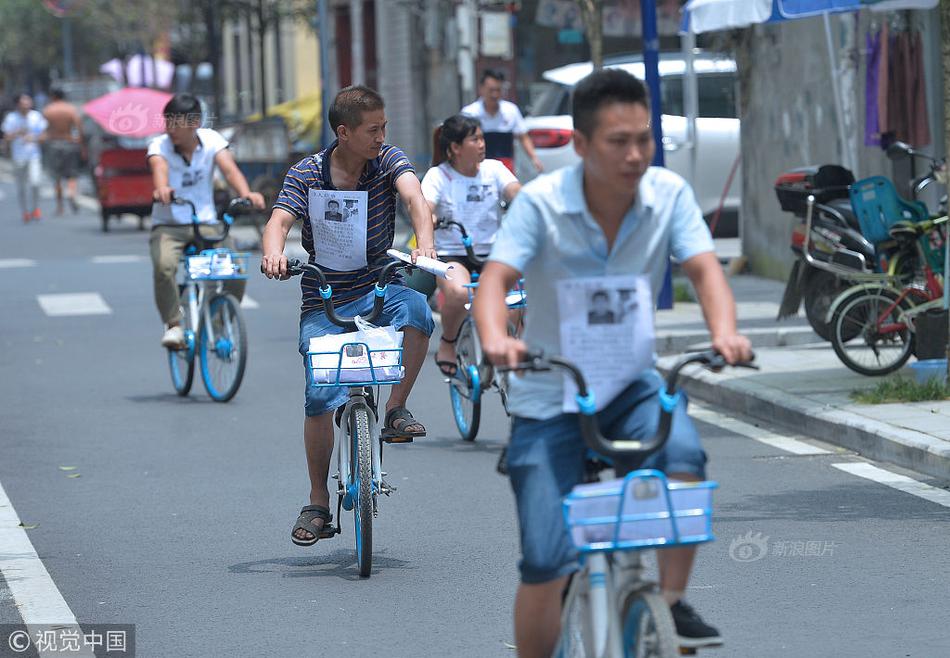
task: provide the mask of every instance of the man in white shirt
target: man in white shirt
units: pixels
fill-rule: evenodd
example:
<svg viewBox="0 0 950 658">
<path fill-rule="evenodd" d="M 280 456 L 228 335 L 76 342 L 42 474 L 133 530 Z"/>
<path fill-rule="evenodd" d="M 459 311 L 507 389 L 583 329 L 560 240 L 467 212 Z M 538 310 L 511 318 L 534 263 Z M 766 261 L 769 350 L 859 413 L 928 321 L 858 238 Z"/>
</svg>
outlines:
<svg viewBox="0 0 950 658">
<path fill-rule="evenodd" d="M 201 128 L 201 108 L 198 99 L 189 93 L 175 95 L 166 105 L 163 112 L 167 133 L 151 141 L 147 154 L 154 185 L 150 248 L 152 260 L 155 301 L 166 328 L 161 342 L 163 347 L 177 349 L 184 346 L 185 336 L 180 324 L 182 316 L 175 274 L 184 248 L 194 238 L 190 205 L 170 204 L 175 197 L 189 200 L 194 204 L 198 222 L 203 225 L 217 223 L 217 214 L 213 199 L 212 176 L 216 164 L 239 197 L 249 199 L 255 208 L 262 209 L 266 206 L 263 197 L 251 191 L 228 148 L 228 143 L 217 131 Z M 240 300 L 246 283 L 242 280 L 226 281 L 225 289 Z M 229 237 L 219 245 L 234 248 Z"/>
<path fill-rule="evenodd" d="M 5 117 L 2 125 L 4 140 L 12 142 L 12 157 L 18 197 L 24 222 L 42 219 L 38 205 L 39 189 L 41 178 L 41 153 L 39 144 L 42 140 L 48 124 L 41 113 L 33 109 L 32 97 L 24 93 L 17 98 L 16 109 Z"/>
<path fill-rule="evenodd" d="M 505 76 L 503 72 L 487 68 L 482 74 L 479 89 L 480 99 L 462 108 L 461 113 L 480 119 L 486 140 L 486 157 L 501 160 L 513 171 L 513 158 L 514 138 L 518 139 L 536 170 L 541 173 L 543 167 L 536 154 L 525 125 L 524 119 L 518 107 L 513 103 L 501 98 L 505 84 Z"/>
</svg>

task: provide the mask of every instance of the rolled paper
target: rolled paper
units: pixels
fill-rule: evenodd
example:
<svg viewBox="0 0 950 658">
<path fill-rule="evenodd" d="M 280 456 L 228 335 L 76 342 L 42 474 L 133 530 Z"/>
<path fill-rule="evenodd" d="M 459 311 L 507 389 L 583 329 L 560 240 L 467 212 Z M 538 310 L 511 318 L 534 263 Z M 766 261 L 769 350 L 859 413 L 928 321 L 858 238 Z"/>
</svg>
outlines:
<svg viewBox="0 0 950 658">
<path fill-rule="evenodd" d="M 451 272 L 454 268 L 453 263 L 447 263 L 431 258 L 421 256 L 416 259 L 415 266 L 422 270 L 447 280 L 452 280 Z M 412 259 L 410 255 L 391 248 L 387 253 L 389 256 L 406 263 L 412 264 Z"/>
</svg>

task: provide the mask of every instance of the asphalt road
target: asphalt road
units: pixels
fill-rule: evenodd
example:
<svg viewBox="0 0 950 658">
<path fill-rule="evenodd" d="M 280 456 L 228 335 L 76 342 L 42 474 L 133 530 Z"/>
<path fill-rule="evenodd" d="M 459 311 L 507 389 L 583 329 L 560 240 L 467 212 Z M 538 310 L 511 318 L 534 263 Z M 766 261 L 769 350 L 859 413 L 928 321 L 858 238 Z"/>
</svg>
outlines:
<svg viewBox="0 0 950 658">
<path fill-rule="evenodd" d="M 385 450 L 385 467 L 398 491 L 380 504 L 372 578 L 358 579 L 350 515 L 344 516 L 344 535 L 304 549 L 291 544 L 288 534 L 308 489 L 301 437 L 303 381 L 296 341 L 299 295 L 297 285 L 252 278 L 247 291 L 258 307 L 245 309 L 251 347 L 246 377 L 237 398 L 226 404 L 211 402 L 197 381 L 189 399 L 178 398 L 172 390 L 152 297 L 146 235 L 131 220 L 102 235 L 93 211 L 22 225 L 9 182 L 0 178 L 0 480 L 44 566 L 80 623 L 135 624 L 138 656 L 513 656 L 510 611 L 516 583 L 518 546 L 511 494 L 494 467 L 506 433 L 506 419 L 495 399 L 490 402 L 477 443 L 464 445 L 454 432 L 445 386 L 428 363 L 409 406 L 428 425 L 430 438 Z M 704 656 L 950 656 L 950 615 L 946 601 L 949 526 L 947 507 L 847 473 L 833 465 L 863 460 L 829 447 L 827 454 L 797 455 L 703 421 L 711 477 L 722 483 L 716 495 L 716 542 L 701 549 L 688 597 L 704 616 L 722 629 L 727 645 Z M 101 314 L 49 316 L 39 304 L 38 294 L 96 293 L 109 309 Z M 0 624 L 21 621 L 5 580 L 19 577 L 8 570 L 0 578 Z"/>
</svg>

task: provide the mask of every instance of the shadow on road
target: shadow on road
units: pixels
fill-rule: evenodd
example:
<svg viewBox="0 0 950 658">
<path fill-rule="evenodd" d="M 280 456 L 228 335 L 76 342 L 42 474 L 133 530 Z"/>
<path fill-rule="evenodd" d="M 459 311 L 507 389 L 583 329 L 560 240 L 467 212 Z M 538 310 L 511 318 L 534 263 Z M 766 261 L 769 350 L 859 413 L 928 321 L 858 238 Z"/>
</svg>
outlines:
<svg viewBox="0 0 950 658">
<path fill-rule="evenodd" d="M 356 560 L 356 550 L 340 549 L 328 554 L 297 557 L 276 558 L 237 564 L 230 567 L 228 572 L 238 574 L 265 573 L 279 574 L 285 578 L 335 577 L 347 580 L 360 580 Z M 389 558 L 382 554 L 374 552 L 372 574 L 391 569 L 415 569 L 410 562 L 395 558 Z"/>
</svg>

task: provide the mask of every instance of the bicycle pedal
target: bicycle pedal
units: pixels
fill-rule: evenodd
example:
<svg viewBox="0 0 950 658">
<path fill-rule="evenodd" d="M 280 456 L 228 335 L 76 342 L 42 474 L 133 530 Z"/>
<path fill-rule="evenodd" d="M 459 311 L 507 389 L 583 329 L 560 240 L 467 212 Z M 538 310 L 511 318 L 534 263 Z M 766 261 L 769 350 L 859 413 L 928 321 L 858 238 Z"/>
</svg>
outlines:
<svg viewBox="0 0 950 658">
<path fill-rule="evenodd" d="M 380 485 L 380 493 L 385 494 L 383 495 L 389 496 L 398 489 L 394 486 L 390 485 L 383 480 Z"/>
</svg>

